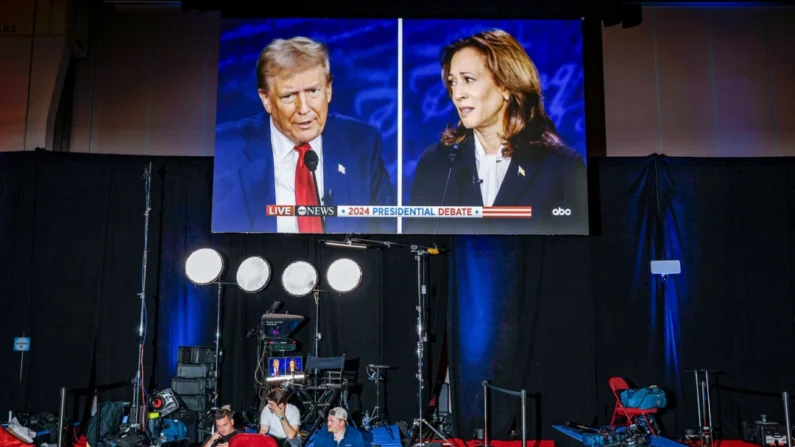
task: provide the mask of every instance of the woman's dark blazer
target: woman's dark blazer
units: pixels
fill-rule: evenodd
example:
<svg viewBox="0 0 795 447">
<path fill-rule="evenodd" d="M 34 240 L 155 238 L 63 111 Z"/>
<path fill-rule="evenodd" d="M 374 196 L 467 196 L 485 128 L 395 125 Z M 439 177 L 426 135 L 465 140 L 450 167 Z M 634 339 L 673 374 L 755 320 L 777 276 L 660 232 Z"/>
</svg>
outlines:
<svg viewBox="0 0 795 447">
<path fill-rule="evenodd" d="M 532 207 L 532 218 L 404 218 L 404 233 L 427 234 L 588 234 L 587 178 L 586 165 L 581 154 L 568 147 L 560 145 L 536 145 L 516 149 L 493 206 L 517 206 Z M 410 202 L 411 206 L 483 206 L 476 166 L 474 136 L 459 144 L 450 147 L 438 142 L 425 149 L 416 167 Z"/>
</svg>

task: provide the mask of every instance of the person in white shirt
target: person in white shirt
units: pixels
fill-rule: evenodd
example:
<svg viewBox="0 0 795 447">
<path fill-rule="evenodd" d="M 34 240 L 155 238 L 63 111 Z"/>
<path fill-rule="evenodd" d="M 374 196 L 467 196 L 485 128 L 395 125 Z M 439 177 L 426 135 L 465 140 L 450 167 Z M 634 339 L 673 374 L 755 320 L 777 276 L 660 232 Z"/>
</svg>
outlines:
<svg viewBox="0 0 795 447">
<path fill-rule="evenodd" d="M 300 423 L 300 413 L 297 407 L 291 404 L 287 403 L 288 393 L 281 388 L 277 388 L 270 391 L 266 396 L 267 404 L 263 409 L 260 416 L 259 425 L 259 434 L 268 435 L 272 436 L 283 445 L 288 445 L 291 447 L 301 447 L 302 443 L 299 433 Z"/>
</svg>

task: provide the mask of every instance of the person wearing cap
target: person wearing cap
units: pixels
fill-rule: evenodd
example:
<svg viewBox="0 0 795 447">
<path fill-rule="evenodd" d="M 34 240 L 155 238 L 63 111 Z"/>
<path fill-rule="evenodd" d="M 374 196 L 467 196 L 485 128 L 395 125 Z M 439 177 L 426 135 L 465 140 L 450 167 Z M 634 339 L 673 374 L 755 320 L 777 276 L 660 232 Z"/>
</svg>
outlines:
<svg viewBox="0 0 795 447">
<path fill-rule="evenodd" d="M 327 425 L 317 433 L 314 439 L 314 447 L 371 447 L 371 443 L 366 439 L 358 429 L 348 426 L 348 412 L 344 408 L 336 407 L 330 411 L 327 420 Z"/>
</svg>

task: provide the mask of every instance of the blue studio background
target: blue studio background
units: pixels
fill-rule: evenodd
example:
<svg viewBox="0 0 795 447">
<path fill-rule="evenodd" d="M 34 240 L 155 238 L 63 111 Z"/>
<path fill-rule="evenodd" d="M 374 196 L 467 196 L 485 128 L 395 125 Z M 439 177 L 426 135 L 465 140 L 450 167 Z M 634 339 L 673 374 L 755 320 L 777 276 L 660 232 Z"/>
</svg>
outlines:
<svg viewBox="0 0 795 447">
<path fill-rule="evenodd" d="M 443 47 L 458 39 L 492 28 L 502 29 L 516 38 L 524 47 L 540 72 L 546 111 L 565 143 L 585 156 L 586 152 L 582 31 L 582 22 L 575 20 L 418 20 L 405 19 L 403 23 L 403 121 L 403 203 L 409 203 L 417 161 L 426 147 L 439 141 L 440 134 L 448 126 L 457 123 L 459 118 L 440 75 L 439 54 Z"/>
<path fill-rule="evenodd" d="M 330 54 L 331 71 L 334 77 L 332 99 L 328 112 L 347 115 L 368 123 L 380 130 L 383 140 L 382 156 L 396 192 L 397 190 L 397 20 L 339 19 L 226 19 L 222 20 L 220 37 L 216 123 L 221 124 L 264 112 L 257 90 L 255 65 L 259 54 L 264 47 L 274 39 L 304 36 L 327 44 Z"/>
</svg>

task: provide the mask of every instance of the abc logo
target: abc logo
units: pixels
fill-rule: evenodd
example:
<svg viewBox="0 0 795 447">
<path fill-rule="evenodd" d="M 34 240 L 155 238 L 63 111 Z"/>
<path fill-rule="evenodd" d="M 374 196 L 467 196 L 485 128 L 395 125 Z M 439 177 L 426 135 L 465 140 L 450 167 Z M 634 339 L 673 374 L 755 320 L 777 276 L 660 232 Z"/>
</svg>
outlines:
<svg viewBox="0 0 795 447">
<path fill-rule="evenodd" d="M 559 207 L 554 209 L 553 208 L 552 214 L 555 216 L 570 216 L 572 213 L 571 209 L 564 209 Z"/>
<path fill-rule="evenodd" d="M 305 206 L 299 206 L 297 209 L 297 214 L 300 215 L 305 215 L 307 211 Z"/>
</svg>

